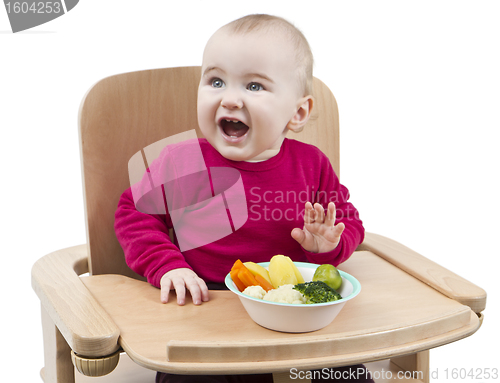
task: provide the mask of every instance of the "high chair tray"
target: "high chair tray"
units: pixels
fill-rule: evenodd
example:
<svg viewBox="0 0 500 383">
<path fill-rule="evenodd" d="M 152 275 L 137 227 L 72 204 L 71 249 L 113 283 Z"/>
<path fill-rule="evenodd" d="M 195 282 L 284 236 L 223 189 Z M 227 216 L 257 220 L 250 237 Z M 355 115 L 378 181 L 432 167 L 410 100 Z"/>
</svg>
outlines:
<svg viewBox="0 0 500 383">
<path fill-rule="evenodd" d="M 160 290 L 144 282 L 118 275 L 103 275 L 82 277 L 82 281 L 119 328 L 119 344 L 135 362 L 153 370 L 174 373 L 202 374 L 257 373 L 287 371 L 291 368 L 308 369 L 338 366 L 385 359 L 428 349 L 469 336 L 480 327 L 480 319 L 470 308 L 446 296 L 378 256 L 368 251 L 359 251 L 339 267 L 359 280 L 362 287 L 360 294 L 346 305 L 330 325 L 315 332 L 296 334 L 276 332 L 259 326 L 249 317 L 236 295 L 229 291 L 210 291 L 210 301 L 196 307 L 188 298 L 185 306 L 178 306 L 173 293 L 168 304 L 160 303 Z"/>
</svg>

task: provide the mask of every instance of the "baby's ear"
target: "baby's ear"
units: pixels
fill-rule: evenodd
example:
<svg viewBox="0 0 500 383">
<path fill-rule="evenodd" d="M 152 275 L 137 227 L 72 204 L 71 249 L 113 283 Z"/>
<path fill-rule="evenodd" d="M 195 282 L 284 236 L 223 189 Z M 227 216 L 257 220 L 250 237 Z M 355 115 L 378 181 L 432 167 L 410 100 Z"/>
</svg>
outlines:
<svg viewBox="0 0 500 383">
<path fill-rule="evenodd" d="M 296 133 L 300 132 L 303 128 L 309 119 L 311 114 L 311 112 L 313 105 L 313 99 L 311 94 L 300 99 L 298 105 L 297 111 L 287 125 L 287 129 L 288 129 Z"/>
</svg>

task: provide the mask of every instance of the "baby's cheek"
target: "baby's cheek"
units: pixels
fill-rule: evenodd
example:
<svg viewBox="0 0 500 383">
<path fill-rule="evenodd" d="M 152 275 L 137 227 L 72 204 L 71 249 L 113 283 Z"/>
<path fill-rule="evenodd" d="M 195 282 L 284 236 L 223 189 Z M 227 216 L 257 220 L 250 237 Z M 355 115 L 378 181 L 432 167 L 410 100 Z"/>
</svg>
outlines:
<svg viewBox="0 0 500 383">
<path fill-rule="evenodd" d="M 202 131 L 208 128 L 208 126 L 216 124 L 215 123 L 215 112 L 211 112 L 211 111 L 206 103 L 202 102 L 198 104 L 198 123 Z"/>
</svg>

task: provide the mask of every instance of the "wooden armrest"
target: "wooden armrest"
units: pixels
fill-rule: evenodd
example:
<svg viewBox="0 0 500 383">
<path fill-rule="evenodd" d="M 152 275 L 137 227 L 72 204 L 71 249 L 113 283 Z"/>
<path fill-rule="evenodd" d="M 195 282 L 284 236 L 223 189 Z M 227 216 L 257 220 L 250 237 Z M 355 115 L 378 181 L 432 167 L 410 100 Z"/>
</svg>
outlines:
<svg viewBox="0 0 500 383">
<path fill-rule="evenodd" d="M 109 355 L 119 349 L 118 341 L 119 330 L 111 318 L 95 299 L 82 282 L 79 275 L 88 272 L 88 254 L 87 245 L 81 245 L 54 252 L 43 257 L 36 262 L 32 269 L 32 286 L 39 298 L 43 307 L 47 312 L 73 351 L 77 354 L 91 358 L 95 358 Z"/>
<path fill-rule="evenodd" d="M 391 239 L 372 233 L 366 233 L 364 241 L 356 250 L 367 250 L 377 255 L 391 263 L 450 298 L 470 307 L 474 312 L 479 313 L 485 308 L 486 302 L 486 292 L 481 288 L 436 263 L 403 245 Z"/>
</svg>

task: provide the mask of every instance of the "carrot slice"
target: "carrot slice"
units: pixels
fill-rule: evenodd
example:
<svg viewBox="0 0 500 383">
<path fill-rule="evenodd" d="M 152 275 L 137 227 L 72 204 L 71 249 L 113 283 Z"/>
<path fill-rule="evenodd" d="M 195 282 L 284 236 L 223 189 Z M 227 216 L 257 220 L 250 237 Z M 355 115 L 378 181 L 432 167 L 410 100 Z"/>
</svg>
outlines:
<svg viewBox="0 0 500 383">
<path fill-rule="evenodd" d="M 232 270 L 237 270 L 241 268 L 242 267 L 244 267 L 244 265 L 240 259 L 238 259 L 233 265 L 231 269 Z"/>
<path fill-rule="evenodd" d="M 272 285 L 263 277 L 262 276 L 257 274 L 257 275 L 254 276 L 255 279 L 258 283 L 266 292 L 270 290 L 274 289 L 273 285 Z"/>
<path fill-rule="evenodd" d="M 238 277 L 242 283 L 246 285 L 246 287 L 255 285 L 259 285 L 252 273 L 244 266 L 242 266 L 238 271 Z"/>
<path fill-rule="evenodd" d="M 246 286 L 238 277 L 238 269 L 236 269 L 230 271 L 230 275 L 232 280 L 240 292 L 242 292 L 246 287 Z"/>
</svg>

